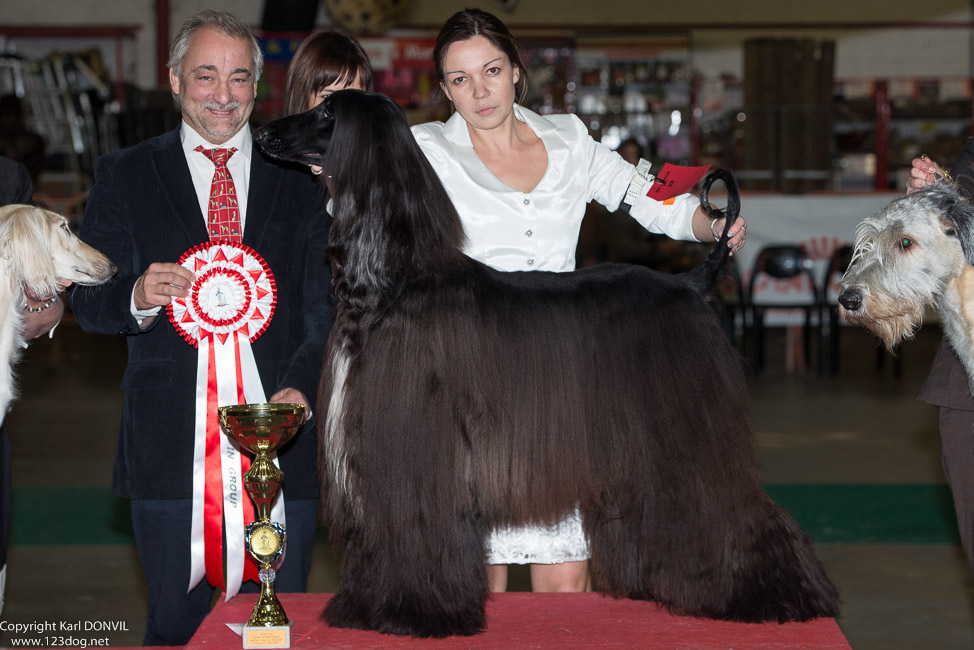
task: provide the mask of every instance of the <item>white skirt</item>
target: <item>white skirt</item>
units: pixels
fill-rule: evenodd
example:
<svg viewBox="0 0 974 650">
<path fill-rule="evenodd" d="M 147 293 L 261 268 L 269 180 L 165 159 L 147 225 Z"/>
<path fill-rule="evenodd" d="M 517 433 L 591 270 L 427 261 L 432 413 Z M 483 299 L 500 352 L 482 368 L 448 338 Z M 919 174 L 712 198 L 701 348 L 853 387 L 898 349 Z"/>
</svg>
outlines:
<svg viewBox="0 0 974 650">
<path fill-rule="evenodd" d="M 492 531 L 488 543 L 488 564 L 552 564 L 588 560 L 591 555 L 588 541 L 583 531 L 580 515 L 577 509 L 574 514 L 570 514 L 563 520 L 552 526 L 531 526 L 496 529 Z"/>
</svg>

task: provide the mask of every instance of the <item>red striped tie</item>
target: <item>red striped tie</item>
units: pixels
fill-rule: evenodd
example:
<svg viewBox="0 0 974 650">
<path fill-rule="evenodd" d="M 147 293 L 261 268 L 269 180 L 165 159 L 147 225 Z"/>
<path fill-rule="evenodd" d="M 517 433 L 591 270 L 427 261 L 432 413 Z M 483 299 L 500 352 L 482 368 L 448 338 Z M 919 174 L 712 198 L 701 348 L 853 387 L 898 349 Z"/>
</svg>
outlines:
<svg viewBox="0 0 974 650">
<path fill-rule="evenodd" d="M 211 240 L 216 239 L 227 239 L 234 243 L 242 243 L 242 237 L 240 215 L 234 183 L 227 167 L 227 161 L 238 150 L 234 148 L 221 148 L 208 150 L 200 146 L 195 149 L 200 152 L 214 163 L 215 167 L 208 204 L 208 213 L 207 217 L 208 229 Z"/>
</svg>

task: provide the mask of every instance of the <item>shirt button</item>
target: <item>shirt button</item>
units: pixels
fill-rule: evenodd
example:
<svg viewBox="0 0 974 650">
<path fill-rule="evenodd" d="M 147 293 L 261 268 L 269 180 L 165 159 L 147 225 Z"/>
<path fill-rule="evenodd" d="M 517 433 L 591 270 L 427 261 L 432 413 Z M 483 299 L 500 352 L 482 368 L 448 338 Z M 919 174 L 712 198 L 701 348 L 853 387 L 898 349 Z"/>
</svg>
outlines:
<svg viewBox="0 0 974 650">
<path fill-rule="evenodd" d="M 530 229 L 525 232 L 525 236 L 529 238 L 533 236 L 533 230 Z"/>
<path fill-rule="evenodd" d="M 527 263 L 529 266 L 533 266 L 535 261 L 534 258 L 529 258 L 528 260 L 527 258 Z"/>
<path fill-rule="evenodd" d="M 523 204 L 526 206 L 530 204 L 530 199 L 526 198 L 523 200 Z"/>
</svg>

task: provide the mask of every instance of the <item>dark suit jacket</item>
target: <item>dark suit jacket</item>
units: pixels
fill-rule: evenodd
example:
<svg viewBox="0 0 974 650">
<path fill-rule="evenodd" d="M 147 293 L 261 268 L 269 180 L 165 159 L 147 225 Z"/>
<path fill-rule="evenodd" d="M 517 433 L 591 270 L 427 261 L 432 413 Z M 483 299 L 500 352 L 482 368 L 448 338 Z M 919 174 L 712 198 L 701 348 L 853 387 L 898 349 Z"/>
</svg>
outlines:
<svg viewBox="0 0 974 650">
<path fill-rule="evenodd" d="M 0 206 L 16 203 L 29 203 L 33 194 L 33 186 L 27 168 L 22 164 L 4 157 L 0 157 Z"/>
<path fill-rule="evenodd" d="M 113 480 L 113 490 L 120 497 L 146 499 L 191 497 L 197 350 L 180 338 L 163 309 L 146 331 L 141 331 L 129 308 L 135 282 L 152 262 L 176 262 L 190 247 L 208 241 L 205 218 L 201 212 L 177 130 L 99 159 L 80 237 L 107 255 L 119 268 L 112 282 L 94 288 L 72 287 L 68 300 L 84 331 L 128 335 L 128 363 L 122 381 L 125 394 Z M 277 306 L 270 325 L 252 347 L 267 398 L 284 386 L 298 389 L 314 405 L 326 338 L 334 319 L 334 307 L 328 296 L 330 273 L 325 254 L 329 222 L 316 184 L 309 173 L 273 164 L 254 146 L 243 243 L 261 253 L 274 274 L 278 292 Z M 317 493 L 315 429 L 312 419 L 279 454 L 287 498 L 315 498 Z"/>
<path fill-rule="evenodd" d="M 931 367 L 931 371 L 920 391 L 918 398 L 922 401 L 939 406 L 962 410 L 974 411 L 974 397 L 972 397 L 966 373 L 955 352 L 945 337 L 942 341 Z M 974 201 L 974 138 L 968 138 L 965 146 L 951 172 L 960 192 L 969 200 Z"/>
</svg>

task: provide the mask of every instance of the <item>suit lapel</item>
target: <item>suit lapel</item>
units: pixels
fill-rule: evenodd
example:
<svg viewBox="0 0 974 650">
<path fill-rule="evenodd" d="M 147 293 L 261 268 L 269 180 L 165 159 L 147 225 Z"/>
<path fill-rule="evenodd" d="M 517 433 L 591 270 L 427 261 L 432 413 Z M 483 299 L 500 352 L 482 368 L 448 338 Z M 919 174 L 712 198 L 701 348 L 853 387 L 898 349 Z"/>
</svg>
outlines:
<svg viewBox="0 0 974 650">
<path fill-rule="evenodd" d="M 183 152 L 178 128 L 169 133 L 163 144 L 153 155 L 153 163 L 162 187 L 174 215 L 176 223 L 184 230 L 192 246 L 208 239 L 208 235 L 205 218 L 201 211 L 186 159 Z"/>
<path fill-rule="evenodd" d="M 278 194 L 284 169 L 271 163 L 261 154 L 255 142 L 251 164 L 251 173 L 247 212 L 245 219 L 243 242 L 258 251 L 268 224 L 274 212 L 274 202 Z"/>
</svg>

